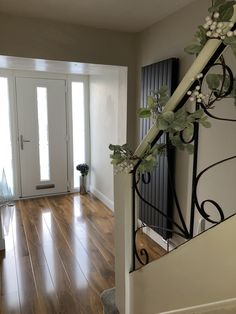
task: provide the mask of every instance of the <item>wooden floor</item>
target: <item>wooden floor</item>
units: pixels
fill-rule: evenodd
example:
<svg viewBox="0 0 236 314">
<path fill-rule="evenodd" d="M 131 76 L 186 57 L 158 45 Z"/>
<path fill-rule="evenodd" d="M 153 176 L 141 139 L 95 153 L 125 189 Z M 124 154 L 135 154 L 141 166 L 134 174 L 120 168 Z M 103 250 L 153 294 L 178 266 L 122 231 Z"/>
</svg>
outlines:
<svg viewBox="0 0 236 314">
<path fill-rule="evenodd" d="M 113 230 L 114 220 L 113 213 L 92 195 L 81 196 L 77 193 L 64 196 L 58 196 L 19 201 L 14 207 L 9 207 L 3 210 L 3 221 L 5 230 L 6 250 L 0 253 L 0 284 L 1 302 L 0 313 L 66 313 L 70 314 L 79 313 L 102 313 L 102 306 L 100 300 L 100 295 L 102 291 L 114 286 L 114 249 Z M 139 240 L 141 248 L 147 242 L 151 252 L 151 258 L 158 258 L 163 254 L 146 236 Z"/>
</svg>

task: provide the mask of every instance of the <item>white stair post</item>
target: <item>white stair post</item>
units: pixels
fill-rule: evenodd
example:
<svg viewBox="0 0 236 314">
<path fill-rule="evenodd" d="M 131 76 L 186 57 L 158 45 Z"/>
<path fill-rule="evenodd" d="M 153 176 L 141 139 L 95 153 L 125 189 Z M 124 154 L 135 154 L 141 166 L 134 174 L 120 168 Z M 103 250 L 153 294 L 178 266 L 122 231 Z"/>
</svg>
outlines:
<svg viewBox="0 0 236 314">
<path fill-rule="evenodd" d="M 132 175 L 128 174 L 119 174 L 114 177 L 114 187 L 115 221 L 115 275 L 116 297 L 116 305 L 119 310 L 120 314 L 130 314 L 130 273 L 132 266 Z"/>
</svg>

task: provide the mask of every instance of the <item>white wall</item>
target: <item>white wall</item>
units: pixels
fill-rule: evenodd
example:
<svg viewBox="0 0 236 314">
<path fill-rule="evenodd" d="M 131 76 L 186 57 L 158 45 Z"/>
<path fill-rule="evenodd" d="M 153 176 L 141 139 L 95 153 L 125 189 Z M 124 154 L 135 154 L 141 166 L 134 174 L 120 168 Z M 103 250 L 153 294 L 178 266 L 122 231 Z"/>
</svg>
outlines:
<svg viewBox="0 0 236 314">
<path fill-rule="evenodd" d="M 90 190 L 102 201 L 110 208 L 113 209 L 114 205 L 113 180 L 113 168 L 110 162 L 110 152 L 108 148 L 109 144 L 123 144 L 127 141 L 126 137 L 127 96 L 127 72 L 126 68 L 121 68 L 116 71 L 106 73 L 108 74 L 94 75 L 90 75 L 90 126 L 91 148 L 91 175 Z"/>
</svg>

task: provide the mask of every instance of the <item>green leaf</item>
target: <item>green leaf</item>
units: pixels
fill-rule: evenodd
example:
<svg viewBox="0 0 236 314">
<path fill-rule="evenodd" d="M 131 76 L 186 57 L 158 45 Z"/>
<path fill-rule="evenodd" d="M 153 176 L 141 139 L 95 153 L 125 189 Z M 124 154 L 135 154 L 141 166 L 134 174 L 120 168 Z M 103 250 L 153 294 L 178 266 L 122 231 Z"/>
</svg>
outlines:
<svg viewBox="0 0 236 314">
<path fill-rule="evenodd" d="M 170 138 L 171 140 L 172 145 L 176 147 L 181 150 L 184 150 L 184 145 L 179 136 L 179 134 L 177 134 Z"/>
<path fill-rule="evenodd" d="M 154 100 L 152 96 L 148 96 L 147 99 L 148 105 L 149 107 L 153 107 L 154 105 Z"/>
<path fill-rule="evenodd" d="M 119 150 L 121 146 L 120 145 L 116 145 L 110 144 L 109 147 L 110 150 L 114 151 Z"/>
<path fill-rule="evenodd" d="M 149 118 L 151 116 L 151 112 L 150 109 L 146 108 L 140 108 L 138 111 L 138 116 L 141 118 Z"/>
<path fill-rule="evenodd" d="M 199 109 L 189 115 L 191 116 L 191 117 L 195 119 L 200 119 L 204 113 L 203 109 Z"/>
<path fill-rule="evenodd" d="M 162 113 L 162 118 L 169 123 L 172 123 L 174 119 L 174 112 L 170 111 L 167 111 Z"/>
<path fill-rule="evenodd" d="M 227 21 L 225 22 L 230 21 L 231 17 L 232 18 L 234 11 L 233 5 L 235 4 L 235 1 L 230 1 L 228 2 L 227 2 L 219 7 L 219 13 L 220 15 L 218 20 L 222 22 Z"/>
<path fill-rule="evenodd" d="M 142 172 L 149 172 L 153 170 L 156 166 L 157 164 L 157 160 L 155 159 L 148 160 L 144 159 L 144 161 L 143 159 L 139 166 L 139 171 Z"/>
<path fill-rule="evenodd" d="M 201 25 L 199 26 L 198 27 L 198 28 L 196 32 L 195 37 L 197 37 L 200 42 L 202 46 L 204 46 L 208 39 L 206 33 L 206 31 L 202 25 Z"/>
<path fill-rule="evenodd" d="M 159 116 L 157 120 L 157 127 L 161 130 L 167 130 L 169 126 L 169 123 L 160 116 Z"/>
<path fill-rule="evenodd" d="M 208 74 L 206 78 L 206 81 L 208 85 L 209 89 L 214 90 L 215 90 L 219 87 L 220 83 L 220 78 L 218 74 Z"/>
<path fill-rule="evenodd" d="M 117 160 L 120 159 L 121 159 L 121 154 L 118 152 L 115 153 L 109 156 L 112 158 Z"/>
<path fill-rule="evenodd" d="M 192 123 L 188 125 L 188 127 L 184 129 L 182 134 L 184 139 L 186 142 L 190 140 L 193 136 L 194 132 L 194 127 Z"/>
<path fill-rule="evenodd" d="M 191 44 L 188 46 L 184 48 L 184 51 L 189 54 L 196 54 L 200 53 L 200 52 L 202 49 L 202 45 L 201 45 L 198 43 L 194 43 L 192 44 Z"/>
<path fill-rule="evenodd" d="M 208 121 L 202 120 L 198 121 L 200 122 L 200 124 L 206 128 L 210 128 L 211 127 L 211 123 Z"/>
<path fill-rule="evenodd" d="M 236 44 L 236 37 L 232 36 L 234 37 L 226 37 L 223 42 L 224 42 L 225 45 L 229 45 Z"/>
<path fill-rule="evenodd" d="M 192 154 L 194 151 L 194 146 L 192 144 L 188 144 L 187 143 L 186 148 L 189 154 Z"/>
<path fill-rule="evenodd" d="M 160 97 L 158 103 L 163 106 L 166 104 L 169 99 L 169 97 L 167 96 L 163 97 Z"/>
<path fill-rule="evenodd" d="M 208 9 L 209 13 L 217 12 L 220 6 L 226 3 L 226 0 L 216 0 L 213 2 L 213 6 Z"/>
<path fill-rule="evenodd" d="M 164 85 L 165 86 L 163 86 L 159 89 L 159 93 L 161 97 L 163 97 L 167 95 L 168 91 L 168 87 Z"/>
<path fill-rule="evenodd" d="M 119 160 L 112 159 L 111 162 L 112 165 L 117 165 L 123 161 Z"/>
</svg>

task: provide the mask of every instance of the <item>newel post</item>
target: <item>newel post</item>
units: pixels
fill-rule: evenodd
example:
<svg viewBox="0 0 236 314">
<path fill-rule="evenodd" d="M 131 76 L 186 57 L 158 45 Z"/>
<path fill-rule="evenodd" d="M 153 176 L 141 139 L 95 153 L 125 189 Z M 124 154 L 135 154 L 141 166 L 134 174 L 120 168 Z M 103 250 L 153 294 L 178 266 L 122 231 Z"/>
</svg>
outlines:
<svg viewBox="0 0 236 314">
<path fill-rule="evenodd" d="M 116 297 L 116 305 L 120 312 L 120 314 L 130 314 L 130 278 L 129 274 L 132 268 L 132 174 L 119 174 L 114 176 L 114 187 L 115 221 L 115 275 Z"/>
</svg>

